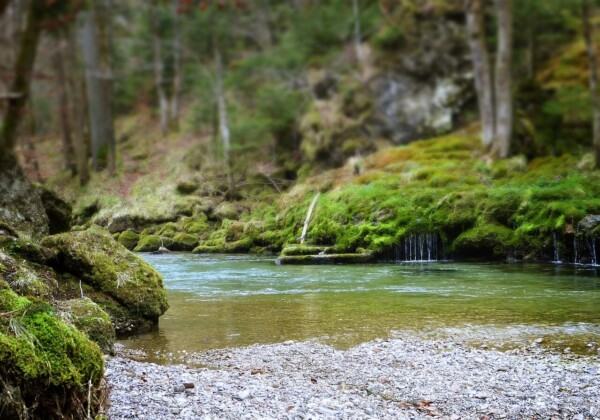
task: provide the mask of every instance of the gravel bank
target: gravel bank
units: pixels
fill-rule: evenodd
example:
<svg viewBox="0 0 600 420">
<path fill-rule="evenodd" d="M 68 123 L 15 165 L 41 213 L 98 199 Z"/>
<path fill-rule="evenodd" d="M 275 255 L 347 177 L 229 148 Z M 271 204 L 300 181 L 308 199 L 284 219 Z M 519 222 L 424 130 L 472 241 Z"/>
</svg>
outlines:
<svg viewBox="0 0 600 420">
<path fill-rule="evenodd" d="M 245 348 L 219 350 L 190 356 L 188 362 L 204 364 L 208 368 L 189 368 L 183 365 L 163 366 L 116 357 L 107 362 L 107 380 L 112 385 L 110 419 L 150 418 L 154 419 L 243 418 L 332 418 L 336 419 L 375 418 L 401 419 L 406 418 L 542 418 L 577 419 L 600 418 L 600 357 L 550 353 L 536 347 L 506 352 L 471 348 L 448 341 L 434 341 L 407 337 L 399 339 L 373 341 L 343 352 L 316 342 L 289 342 L 273 345 L 257 345 Z"/>
</svg>

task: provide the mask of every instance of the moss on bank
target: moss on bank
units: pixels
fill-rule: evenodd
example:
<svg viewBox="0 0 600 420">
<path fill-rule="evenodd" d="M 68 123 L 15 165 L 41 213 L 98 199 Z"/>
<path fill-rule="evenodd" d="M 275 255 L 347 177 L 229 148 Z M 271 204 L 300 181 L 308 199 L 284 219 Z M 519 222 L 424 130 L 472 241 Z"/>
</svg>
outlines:
<svg viewBox="0 0 600 420">
<path fill-rule="evenodd" d="M 55 309 L 47 303 L 35 303 L 14 293 L 6 282 L 0 280 L 0 366 L 0 377 L 3 383 L 0 392 L 0 415 L 4 418 L 22 418 L 29 416 L 36 418 L 84 418 L 88 409 L 94 417 L 98 412 L 103 402 L 104 391 L 101 385 L 104 365 L 101 351 L 97 344 L 91 341 L 81 332 L 60 320 L 55 314 Z"/>
</svg>

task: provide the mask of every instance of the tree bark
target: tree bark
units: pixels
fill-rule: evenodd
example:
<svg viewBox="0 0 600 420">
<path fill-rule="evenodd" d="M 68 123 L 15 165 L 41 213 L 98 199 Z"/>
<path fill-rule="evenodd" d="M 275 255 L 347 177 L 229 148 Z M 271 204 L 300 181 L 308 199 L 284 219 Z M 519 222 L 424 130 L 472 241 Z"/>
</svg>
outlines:
<svg viewBox="0 0 600 420">
<path fill-rule="evenodd" d="M 224 94 L 223 79 L 223 70 L 222 59 L 219 47 L 215 45 L 214 49 L 216 78 L 216 92 L 219 120 L 219 125 L 228 180 L 228 197 L 231 198 L 235 197 L 236 193 L 236 187 L 233 172 L 233 163 L 231 149 L 231 142 L 226 103 Z"/>
<path fill-rule="evenodd" d="M 66 67 L 69 77 L 67 77 L 71 101 L 71 107 L 70 111 L 72 115 L 74 140 L 76 154 L 80 185 L 86 185 L 89 181 L 89 171 L 88 158 L 89 154 L 88 141 L 85 131 L 86 120 L 85 115 L 85 90 L 83 74 L 83 70 L 77 53 L 75 36 L 74 31 L 69 29 L 66 35 L 67 44 L 67 56 L 68 66 Z"/>
<path fill-rule="evenodd" d="M 65 73 L 65 64 L 64 51 L 67 47 L 66 43 L 63 39 L 59 39 L 54 58 L 55 71 L 57 76 L 59 112 L 60 119 L 63 136 L 62 149 L 65 169 L 70 171 L 72 177 L 75 177 L 77 173 L 77 166 L 75 160 L 75 153 L 73 144 L 71 116 L 68 94 L 68 88 Z"/>
<path fill-rule="evenodd" d="M 106 73 L 107 69 L 103 68 L 101 63 L 97 17 L 97 12 L 94 7 L 83 13 L 83 24 L 80 30 L 80 42 L 83 56 L 85 71 L 89 121 L 92 143 L 92 168 L 98 172 L 108 166 L 110 171 L 114 172 L 114 145 L 115 147 L 112 113 L 110 109 L 110 96 L 105 79 L 110 79 L 110 74 Z"/>
<path fill-rule="evenodd" d="M 165 87 L 164 74 L 164 66 L 162 58 L 161 45 L 162 40 L 160 34 L 160 27 L 158 13 L 158 9 L 160 5 L 158 1 L 154 1 L 151 5 L 150 12 L 151 12 L 153 52 L 153 64 L 155 80 L 155 86 L 157 93 L 159 109 L 161 131 L 164 137 L 168 133 L 169 127 L 169 103 Z"/>
<path fill-rule="evenodd" d="M 598 90 L 598 76 L 597 55 L 594 34 L 594 29 L 591 20 L 592 14 L 588 0 L 582 0 L 582 11 L 584 35 L 588 58 L 589 70 L 589 83 L 593 115 L 593 143 L 595 158 L 595 167 L 600 169 L 600 93 Z"/>
<path fill-rule="evenodd" d="M 0 135 L 0 154 L 5 153 L 13 153 L 16 142 L 17 132 L 20 123 L 22 119 L 30 91 L 30 87 L 36 54 L 41 31 L 41 20 L 43 16 L 44 6 L 31 1 L 29 7 L 26 26 L 21 38 L 20 47 L 16 62 L 15 61 L 14 78 L 11 87 L 11 93 L 18 94 L 8 100 L 4 121 Z"/>
<path fill-rule="evenodd" d="M 496 110 L 496 127 L 494 151 L 501 158 L 509 157 L 513 131 L 513 112 L 512 75 L 511 71 L 512 65 L 513 46 L 512 25 L 512 0 L 496 0 L 496 4 L 498 17 L 498 49 L 496 59 L 496 73 L 495 88 Z"/>
<path fill-rule="evenodd" d="M 496 113 L 494 103 L 494 88 L 493 84 L 489 53 L 485 41 L 485 36 L 484 19 L 481 0 L 465 0 L 466 23 L 468 38 L 473 64 L 476 91 L 478 99 L 479 110 L 482 127 L 482 140 L 484 148 L 490 149 L 494 140 L 494 136 L 496 129 Z"/>
<path fill-rule="evenodd" d="M 112 55 L 113 47 L 112 38 L 113 30 L 110 19 L 112 8 L 112 0 L 101 0 L 93 3 L 96 9 L 98 30 L 100 68 L 102 76 L 100 80 L 102 87 L 105 119 L 103 129 L 107 139 L 108 147 L 108 160 L 107 164 L 108 170 L 111 175 L 115 175 L 116 165 L 116 139 L 114 125 L 114 120 L 112 107 L 113 99 L 113 70 Z"/>
<path fill-rule="evenodd" d="M 179 16 L 179 12 L 180 0 L 173 0 L 174 38 L 173 42 L 174 56 L 173 87 L 171 109 L 171 125 L 173 129 L 178 130 L 179 128 L 180 104 L 181 83 L 182 77 L 181 70 L 182 72 L 181 57 L 182 49 L 180 21 Z"/>
</svg>

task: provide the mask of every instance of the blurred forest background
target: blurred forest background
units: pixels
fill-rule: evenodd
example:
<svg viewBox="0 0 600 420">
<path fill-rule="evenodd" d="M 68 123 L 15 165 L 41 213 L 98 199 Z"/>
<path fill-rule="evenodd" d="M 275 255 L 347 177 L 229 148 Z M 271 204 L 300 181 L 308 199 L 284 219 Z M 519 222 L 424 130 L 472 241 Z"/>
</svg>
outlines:
<svg viewBox="0 0 600 420">
<path fill-rule="evenodd" d="M 330 194 L 317 209 L 318 222 L 309 233 L 309 243 L 337 244 L 344 250 L 367 249 L 378 252 L 402 243 L 413 234 L 434 233 L 453 250 L 456 238 L 474 228 L 477 240 L 502 244 L 485 255 L 504 256 L 518 248 L 524 257 L 540 246 L 550 256 L 548 239 L 553 231 L 568 242 L 585 215 L 600 213 L 595 169 L 600 149 L 600 106 L 597 83 L 596 1 L 588 0 L 213 0 L 95 1 L 69 0 L 5 0 L 0 3 L 1 33 L 0 104 L 3 120 L 1 148 L 5 156 L 16 155 L 31 180 L 41 182 L 74 204 L 73 224 L 83 229 L 93 224 L 105 227 L 128 248 L 143 251 L 174 243 L 174 249 L 206 251 L 276 251 L 298 238 L 304 215 L 316 191 Z"/>
</svg>

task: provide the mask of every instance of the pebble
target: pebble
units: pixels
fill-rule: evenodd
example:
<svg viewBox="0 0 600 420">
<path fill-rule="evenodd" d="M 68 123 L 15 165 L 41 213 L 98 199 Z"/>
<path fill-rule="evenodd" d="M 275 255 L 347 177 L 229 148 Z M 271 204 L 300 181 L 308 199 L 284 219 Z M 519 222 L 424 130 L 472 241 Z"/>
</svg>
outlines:
<svg viewBox="0 0 600 420">
<path fill-rule="evenodd" d="M 422 419 L 435 418 L 555 418 L 579 420 L 598 416 L 600 405 L 599 356 L 581 356 L 545 350 L 540 347 L 503 352 L 439 340 L 435 341 L 407 335 L 396 339 L 374 341 L 343 351 L 314 341 L 296 342 L 214 350 L 198 354 L 188 353 L 185 362 L 202 368 L 193 368 L 183 365 L 159 365 L 141 362 L 118 356 L 107 360 L 106 378 L 111 389 L 108 417 L 112 420 L 159 417 L 163 420 L 207 418 L 232 419 L 257 418 L 311 419 L 328 418 Z M 135 380 L 144 372 L 145 381 Z"/>
</svg>

